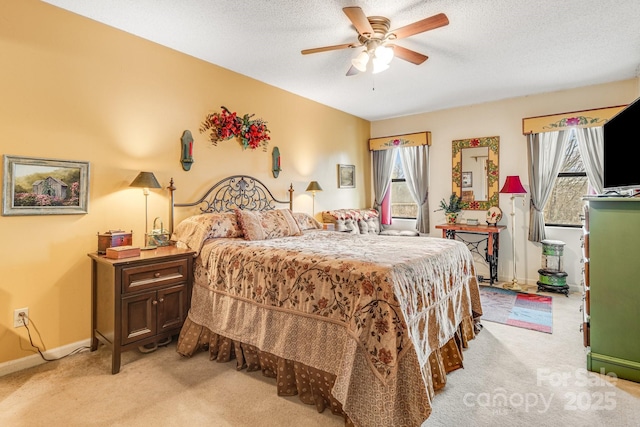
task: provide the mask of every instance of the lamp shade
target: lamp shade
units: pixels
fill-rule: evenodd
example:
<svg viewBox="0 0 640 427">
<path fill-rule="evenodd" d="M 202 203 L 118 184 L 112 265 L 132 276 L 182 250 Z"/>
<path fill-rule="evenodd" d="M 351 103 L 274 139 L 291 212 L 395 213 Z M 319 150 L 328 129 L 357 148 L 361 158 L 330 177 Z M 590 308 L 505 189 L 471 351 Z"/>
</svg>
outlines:
<svg viewBox="0 0 640 427">
<path fill-rule="evenodd" d="M 140 172 L 138 175 L 130 185 L 131 187 L 152 188 L 161 188 L 161 187 L 156 178 L 152 172 Z"/>
<path fill-rule="evenodd" d="M 500 192 L 500 193 L 517 194 L 526 194 L 527 192 L 522 185 L 519 176 L 507 176 L 506 180 Z"/>
<path fill-rule="evenodd" d="M 317 181 L 311 181 L 305 191 L 309 191 L 313 192 L 318 191 L 323 191 L 321 187 Z"/>
</svg>

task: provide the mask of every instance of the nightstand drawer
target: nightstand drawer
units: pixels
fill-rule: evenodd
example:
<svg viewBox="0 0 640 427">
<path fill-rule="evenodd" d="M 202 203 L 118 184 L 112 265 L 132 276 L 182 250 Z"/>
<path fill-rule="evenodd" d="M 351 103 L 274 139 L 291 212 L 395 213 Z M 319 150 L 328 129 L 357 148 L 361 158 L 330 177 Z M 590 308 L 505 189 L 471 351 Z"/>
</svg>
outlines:
<svg viewBox="0 0 640 427">
<path fill-rule="evenodd" d="M 188 261 L 185 259 L 177 259 L 179 260 L 160 262 L 146 265 L 127 267 L 122 269 L 122 288 L 123 293 L 138 292 L 136 291 L 184 282 L 188 276 Z"/>
</svg>

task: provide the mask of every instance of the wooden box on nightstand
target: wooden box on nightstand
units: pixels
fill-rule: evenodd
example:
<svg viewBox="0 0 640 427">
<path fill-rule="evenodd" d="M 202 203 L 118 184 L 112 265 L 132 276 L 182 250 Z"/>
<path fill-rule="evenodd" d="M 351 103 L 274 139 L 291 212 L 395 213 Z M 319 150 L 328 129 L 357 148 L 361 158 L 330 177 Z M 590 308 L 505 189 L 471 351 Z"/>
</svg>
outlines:
<svg viewBox="0 0 640 427">
<path fill-rule="evenodd" d="M 142 251 L 138 257 L 118 259 L 110 259 L 96 253 L 87 254 L 92 260 L 92 310 L 91 351 L 96 351 L 99 340 L 112 349 L 112 373 L 116 374 L 120 371 L 121 352 L 147 344 L 156 343 L 179 333 L 189 309 L 192 283 L 192 272 L 194 251 L 179 249 L 173 246 L 167 246 L 148 251 Z"/>
</svg>

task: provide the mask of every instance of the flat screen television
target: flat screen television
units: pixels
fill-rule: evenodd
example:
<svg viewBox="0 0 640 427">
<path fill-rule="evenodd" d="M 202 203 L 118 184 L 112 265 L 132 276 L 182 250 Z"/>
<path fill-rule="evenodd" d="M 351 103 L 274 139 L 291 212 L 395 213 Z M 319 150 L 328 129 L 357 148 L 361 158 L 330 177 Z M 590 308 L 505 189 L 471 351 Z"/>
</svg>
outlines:
<svg viewBox="0 0 640 427">
<path fill-rule="evenodd" d="M 603 136 L 604 150 L 603 167 L 604 189 L 606 193 L 640 189 L 640 159 L 634 154 L 640 130 L 640 98 L 638 98 L 606 122 L 603 127 Z"/>
</svg>

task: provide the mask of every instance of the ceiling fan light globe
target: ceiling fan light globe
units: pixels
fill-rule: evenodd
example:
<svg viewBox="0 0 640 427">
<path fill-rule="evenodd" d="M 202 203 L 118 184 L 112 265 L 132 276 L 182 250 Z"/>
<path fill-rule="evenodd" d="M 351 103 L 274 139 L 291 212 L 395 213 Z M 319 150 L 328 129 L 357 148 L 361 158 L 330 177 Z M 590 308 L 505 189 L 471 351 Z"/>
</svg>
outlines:
<svg viewBox="0 0 640 427">
<path fill-rule="evenodd" d="M 355 58 L 351 60 L 352 64 L 357 70 L 361 72 L 365 72 L 367 67 L 367 64 L 369 60 L 369 56 L 367 52 L 363 51 Z"/>
<path fill-rule="evenodd" d="M 393 58 L 394 56 L 394 52 L 393 48 L 389 46 L 385 46 L 381 45 L 382 46 L 378 46 L 375 50 L 375 58 L 377 58 L 385 64 L 389 64 Z"/>
<path fill-rule="evenodd" d="M 389 64 L 387 64 L 375 57 L 372 61 L 373 66 L 372 73 L 375 74 L 382 72 L 389 68 Z"/>
<path fill-rule="evenodd" d="M 361 72 L 365 72 L 366 70 L 367 64 L 365 63 L 363 63 L 354 59 L 353 61 L 352 59 L 352 64 L 357 70 Z"/>
</svg>

